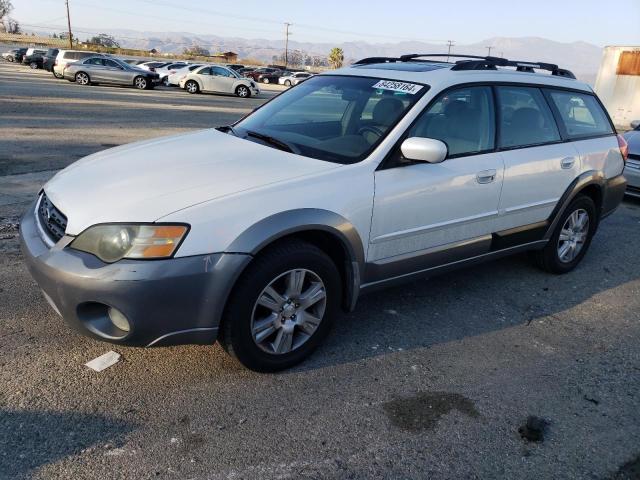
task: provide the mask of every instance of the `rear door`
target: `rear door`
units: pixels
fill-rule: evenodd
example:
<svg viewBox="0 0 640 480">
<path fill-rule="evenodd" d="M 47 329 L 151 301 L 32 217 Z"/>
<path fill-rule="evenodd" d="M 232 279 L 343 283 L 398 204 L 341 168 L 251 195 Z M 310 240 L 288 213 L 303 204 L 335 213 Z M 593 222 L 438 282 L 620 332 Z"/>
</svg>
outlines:
<svg viewBox="0 0 640 480">
<path fill-rule="evenodd" d="M 375 173 L 375 196 L 369 249 L 367 257 L 373 271 L 378 271 L 367 281 L 376 281 L 383 277 L 404 273 L 391 265 L 408 262 L 413 271 L 428 267 L 424 262 L 436 251 L 447 252 L 447 259 L 437 261 L 443 263 L 484 253 L 489 250 L 491 237 L 497 216 L 504 169 L 501 153 L 495 151 L 495 113 L 491 86 L 470 86 L 447 91 L 428 107 L 409 130 L 407 137 L 422 137 L 439 139 L 448 145 L 448 157 L 440 164 L 412 163 L 404 160 L 399 149 L 393 154 L 394 158 Z M 379 122 L 376 108 L 373 109 L 373 122 Z"/>
<path fill-rule="evenodd" d="M 571 143 L 563 141 L 561 133 L 541 88 L 525 86 L 500 85 L 495 87 L 498 107 L 498 147 L 502 152 L 505 164 L 505 175 L 500 204 L 500 216 L 496 226 L 499 231 L 538 223 L 548 219 L 562 195 L 581 171 L 580 159 L 577 151 Z"/>
</svg>

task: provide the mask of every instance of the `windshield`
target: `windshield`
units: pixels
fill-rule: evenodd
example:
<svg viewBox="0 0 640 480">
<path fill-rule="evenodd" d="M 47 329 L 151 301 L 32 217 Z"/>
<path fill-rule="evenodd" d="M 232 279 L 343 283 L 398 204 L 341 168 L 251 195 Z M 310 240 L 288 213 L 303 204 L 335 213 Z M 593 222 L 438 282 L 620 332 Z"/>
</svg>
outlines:
<svg viewBox="0 0 640 480">
<path fill-rule="evenodd" d="M 276 148 L 277 143 L 264 141 L 268 137 L 288 146 L 294 153 L 323 160 L 346 164 L 358 162 L 367 157 L 417 101 L 429 88 L 424 85 L 364 77 L 323 75 L 313 77 L 273 99 L 255 112 L 233 126 L 233 133 L 249 140 L 267 144 Z"/>
</svg>

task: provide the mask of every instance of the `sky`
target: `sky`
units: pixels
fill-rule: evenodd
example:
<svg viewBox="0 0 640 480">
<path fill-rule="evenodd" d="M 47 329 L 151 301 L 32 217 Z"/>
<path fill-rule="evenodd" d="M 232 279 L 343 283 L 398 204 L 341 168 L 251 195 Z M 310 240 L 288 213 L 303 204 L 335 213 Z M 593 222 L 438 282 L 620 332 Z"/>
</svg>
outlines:
<svg viewBox="0 0 640 480">
<path fill-rule="evenodd" d="M 107 33 L 111 30 L 124 29 L 153 32 L 186 32 L 230 37 L 279 39 L 284 37 L 284 22 L 292 22 L 290 39 L 299 41 L 328 42 L 365 41 L 371 43 L 394 43 L 407 40 L 415 40 L 444 44 L 448 39 L 460 44 L 474 43 L 492 37 L 516 37 L 535 36 L 563 42 L 583 41 L 598 45 L 640 45 L 640 0 L 617 0 L 613 2 L 590 0 L 538 0 L 534 1 L 502 0 L 458 0 L 454 1 L 412 0 L 391 1 L 387 0 L 356 1 L 352 0 L 237 0 L 233 1 L 187 0 L 69 0 L 73 28 L 83 37 L 82 29 Z M 37 29 L 66 30 L 65 0 L 12 0 L 14 10 L 11 16 L 19 21 L 25 30 Z"/>
</svg>

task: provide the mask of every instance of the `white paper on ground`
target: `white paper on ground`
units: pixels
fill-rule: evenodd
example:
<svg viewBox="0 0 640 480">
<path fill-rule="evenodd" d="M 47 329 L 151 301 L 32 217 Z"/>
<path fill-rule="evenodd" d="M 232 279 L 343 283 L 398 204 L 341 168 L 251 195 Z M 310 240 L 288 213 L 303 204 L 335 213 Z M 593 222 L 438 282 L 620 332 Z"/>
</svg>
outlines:
<svg viewBox="0 0 640 480">
<path fill-rule="evenodd" d="M 97 372 L 100 372 L 113 365 L 117 363 L 121 356 L 117 353 L 113 351 L 110 351 L 105 354 L 98 357 L 86 363 L 85 366 L 86 366 Z"/>
</svg>

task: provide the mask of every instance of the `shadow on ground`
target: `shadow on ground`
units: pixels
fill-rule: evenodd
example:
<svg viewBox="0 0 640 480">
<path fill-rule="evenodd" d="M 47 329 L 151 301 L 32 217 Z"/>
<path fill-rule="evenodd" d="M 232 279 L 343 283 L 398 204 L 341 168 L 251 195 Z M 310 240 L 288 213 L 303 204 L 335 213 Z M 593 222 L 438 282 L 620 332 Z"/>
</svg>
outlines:
<svg viewBox="0 0 640 480">
<path fill-rule="evenodd" d="M 37 468 L 60 460 L 71 455 L 78 454 L 83 450 L 98 444 L 108 448 L 107 444 L 114 446 L 122 442 L 125 436 L 134 429 L 135 425 L 101 416 L 72 412 L 55 412 L 0 410 L 0 478 L 14 479 L 27 477 Z"/>
</svg>

